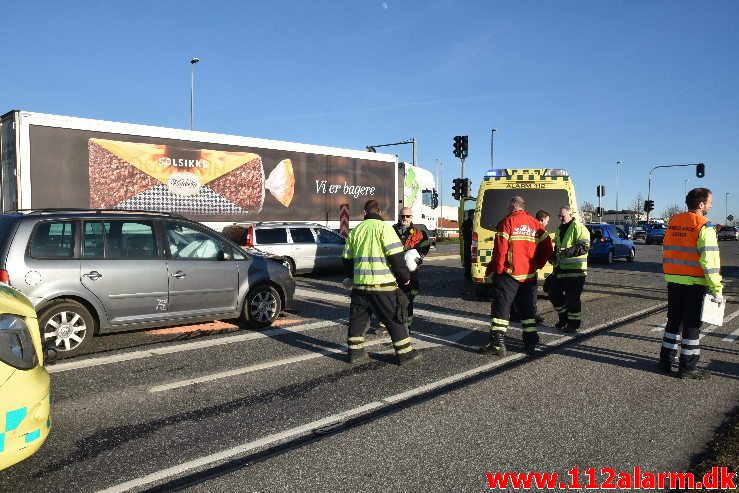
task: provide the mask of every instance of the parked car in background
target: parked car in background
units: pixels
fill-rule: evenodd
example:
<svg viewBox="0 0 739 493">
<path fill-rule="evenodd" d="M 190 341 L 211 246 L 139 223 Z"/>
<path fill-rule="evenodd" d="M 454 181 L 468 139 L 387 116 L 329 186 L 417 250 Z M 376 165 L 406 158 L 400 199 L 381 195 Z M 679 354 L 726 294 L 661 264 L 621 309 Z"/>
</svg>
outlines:
<svg viewBox="0 0 739 493">
<path fill-rule="evenodd" d="M 77 355 L 89 342 L 93 334 L 242 317 L 250 327 L 261 328 L 271 325 L 284 307 L 292 303 L 296 283 L 286 267 L 263 256 L 249 254 L 218 233 L 198 223 L 174 214 L 122 211 L 73 210 L 36 210 L 0 214 L 0 280 L 24 293 L 37 310 L 39 322 L 45 341 L 51 341 L 61 356 Z"/>
<path fill-rule="evenodd" d="M 614 259 L 622 258 L 630 262 L 635 259 L 635 247 L 633 242 L 621 228 L 609 224 L 601 223 L 588 223 L 586 226 L 590 233 L 591 241 L 591 245 L 588 252 L 588 260 L 599 260 L 609 264 L 613 263 Z"/>
<path fill-rule="evenodd" d="M 7 468 L 35 453 L 45 441 L 50 431 L 50 401 L 49 397 L 50 381 L 49 375 L 43 365 L 45 358 L 53 359 L 54 351 L 44 354 L 35 310 L 30 302 L 23 294 L 4 284 L 0 284 L 0 470 Z"/>
<path fill-rule="evenodd" d="M 345 243 L 345 239 L 330 229 L 314 223 L 260 222 L 255 224 L 243 223 L 237 223 L 223 228 L 223 234 L 240 246 L 247 248 L 254 248 L 282 257 L 289 267 L 292 274 L 301 273 L 310 273 L 316 270 L 340 270 L 342 266 L 342 254 Z"/>
<path fill-rule="evenodd" d="M 720 228 L 720 229 L 717 235 L 718 240 L 730 240 L 739 241 L 739 227 L 735 226 L 724 226 Z"/>
<path fill-rule="evenodd" d="M 646 235 L 646 231 L 644 227 L 640 226 L 635 226 L 632 232 L 632 239 L 636 240 L 637 239 L 645 239 Z"/>
<path fill-rule="evenodd" d="M 647 231 L 645 239 L 645 244 L 662 244 L 663 242 L 667 227 L 667 225 L 663 224 L 652 224 Z"/>
</svg>

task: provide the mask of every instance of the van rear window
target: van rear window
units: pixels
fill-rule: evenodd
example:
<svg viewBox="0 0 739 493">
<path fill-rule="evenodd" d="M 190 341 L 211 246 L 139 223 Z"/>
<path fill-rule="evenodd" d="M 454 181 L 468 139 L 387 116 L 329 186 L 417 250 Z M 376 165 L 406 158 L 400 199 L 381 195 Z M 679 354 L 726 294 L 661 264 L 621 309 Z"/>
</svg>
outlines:
<svg viewBox="0 0 739 493">
<path fill-rule="evenodd" d="M 511 197 L 518 195 L 524 198 L 526 211 L 533 216 L 540 210 L 548 212 L 550 216 L 550 220 L 547 230 L 553 233 L 560 224 L 557 218 L 561 206 L 571 206 L 567 191 L 562 189 L 518 189 L 514 190 L 506 189 L 489 189 L 484 192 L 480 223 L 483 228 L 494 231 L 497 225 L 508 213 L 508 203 Z"/>
</svg>

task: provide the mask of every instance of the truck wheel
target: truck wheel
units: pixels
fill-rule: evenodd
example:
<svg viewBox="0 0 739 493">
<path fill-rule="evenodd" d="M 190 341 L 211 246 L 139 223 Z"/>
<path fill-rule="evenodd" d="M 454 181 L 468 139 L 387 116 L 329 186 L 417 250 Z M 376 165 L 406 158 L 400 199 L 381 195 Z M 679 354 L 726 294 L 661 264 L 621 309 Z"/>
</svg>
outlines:
<svg viewBox="0 0 739 493">
<path fill-rule="evenodd" d="M 259 329 L 269 327 L 278 317 L 282 309 L 280 296 L 274 288 L 267 284 L 262 284 L 253 288 L 246 296 L 243 309 L 243 315 L 244 319 L 250 327 Z"/>
<path fill-rule="evenodd" d="M 95 328 L 95 322 L 89 311 L 81 304 L 72 300 L 59 300 L 42 309 L 38 319 L 43 341 L 52 341 L 53 345 L 57 352 L 59 358 L 71 357 L 78 354 L 86 347 L 93 336 Z"/>
</svg>

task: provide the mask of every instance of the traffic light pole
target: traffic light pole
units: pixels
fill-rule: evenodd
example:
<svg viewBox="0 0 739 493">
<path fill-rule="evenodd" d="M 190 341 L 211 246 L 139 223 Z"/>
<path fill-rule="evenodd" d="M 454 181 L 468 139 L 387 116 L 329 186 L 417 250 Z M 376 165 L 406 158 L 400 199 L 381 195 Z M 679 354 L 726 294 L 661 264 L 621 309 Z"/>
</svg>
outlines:
<svg viewBox="0 0 739 493">
<path fill-rule="evenodd" d="M 662 165 L 656 166 L 650 171 L 649 175 L 648 192 L 648 196 L 647 201 L 651 201 L 651 192 L 652 172 L 659 168 L 677 167 L 696 166 L 703 163 L 695 163 L 693 164 L 667 165 Z M 649 224 L 650 215 L 651 209 L 647 213 L 647 224 Z"/>
<path fill-rule="evenodd" d="M 461 178 L 464 179 L 464 166 L 465 158 L 460 158 L 461 162 Z"/>
</svg>

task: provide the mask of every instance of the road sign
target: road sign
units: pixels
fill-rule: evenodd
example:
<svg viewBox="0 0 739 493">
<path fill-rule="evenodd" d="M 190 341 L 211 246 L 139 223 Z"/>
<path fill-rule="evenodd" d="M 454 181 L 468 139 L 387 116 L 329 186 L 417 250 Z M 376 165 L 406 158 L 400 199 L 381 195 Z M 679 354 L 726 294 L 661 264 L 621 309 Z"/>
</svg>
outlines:
<svg viewBox="0 0 739 493">
<path fill-rule="evenodd" d="M 339 221 L 340 223 L 339 234 L 345 238 L 349 235 L 349 204 L 341 204 L 339 208 Z"/>
</svg>

